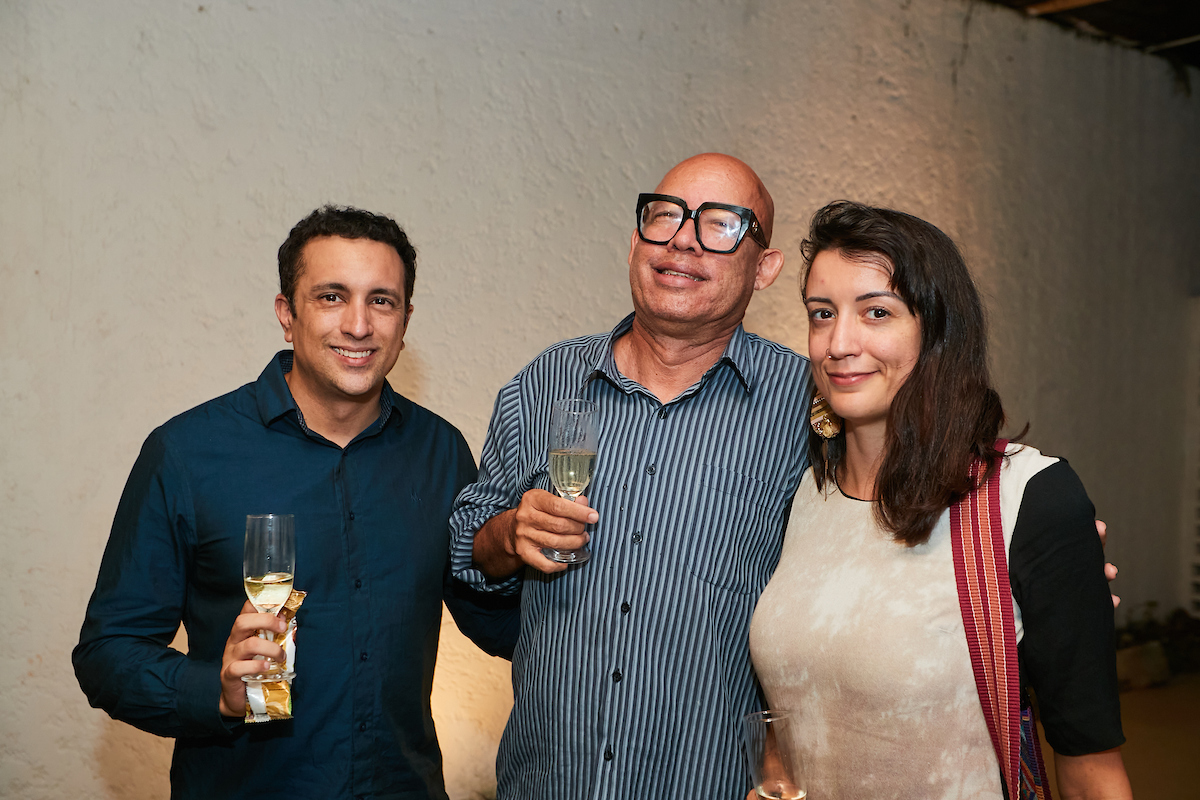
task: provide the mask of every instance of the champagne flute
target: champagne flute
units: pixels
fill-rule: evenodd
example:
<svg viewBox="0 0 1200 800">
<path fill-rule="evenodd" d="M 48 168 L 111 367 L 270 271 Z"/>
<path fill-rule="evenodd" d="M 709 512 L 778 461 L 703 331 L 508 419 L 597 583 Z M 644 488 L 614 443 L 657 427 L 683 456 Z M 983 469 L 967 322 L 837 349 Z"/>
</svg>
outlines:
<svg viewBox="0 0 1200 800">
<path fill-rule="evenodd" d="M 244 587 L 248 598 L 259 613 L 278 613 L 292 592 L 295 564 L 294 516 L 289 514 L 247 515 L 243 567 Z M 266 631 L 260 631 L 259 636 L 265 639 L 272 638 Z M 261 679 L 261 675 L 249 677 Z M 278 665 L 271 670 L 279 670 Z"/>
<path fill-rule="evenodd" d="M 594 401 L 578 399 L 561 399 L 554 402 L 551 409 L 548 462 L 551 482 L 561 496 L 574 500 L 582 494 L 593 477 L 597 452 L 598 426 L 598 406 Z M 559 550 L 547 547 L 541 550 L 547 558 L 560 563 L 581 564 L 590 559 L 590 550 L 585 546 L 577 550 Z"/>
<path fill-rule="evenodd" d="M 802 779 L 794 735 L 795 719 L 787 712 L 775 710 L 765 710 L 744 715 L 742 729 L 745 752 L 754 787 L 755 795 L 762 800 L 803 800 L 808 795 Z"/>
</svg>

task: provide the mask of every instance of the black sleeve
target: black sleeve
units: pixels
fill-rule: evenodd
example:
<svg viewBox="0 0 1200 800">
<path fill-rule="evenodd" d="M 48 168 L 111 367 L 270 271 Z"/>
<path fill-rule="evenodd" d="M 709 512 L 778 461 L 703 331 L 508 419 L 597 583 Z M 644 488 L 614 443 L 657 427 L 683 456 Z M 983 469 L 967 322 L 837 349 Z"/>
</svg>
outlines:
<svg viewBox="0 0 1200 800">
<path fill-rule="evenodd" d="M 520 594 L 504 595 L 494 592 L 483 592 L 452 576 L 447 566 L 443 586 L 443 597 L 460 631 L 485 652 L 511 661 L 520 631 Z"/>
<path fill-rule="evenodd" d="M 1071 757 L 1116 748 L 1125 741 L 1121 726 L 1115 658 L 1114 612 L 1103 568 L 1103 551 L 1094 525 L 1094 508 L 1081 482 L 1064 459 L 1036 474 L 1026 485 L 1009 550 L 1009 572 L 1014 597 L 1021 610 L 1024 634 L 1020 649 L 1023 679 L 1034 691 L 1047 740 L 1057 753 Z"/>
<path fill-rule="evenodd" d="M 225 736 L 238 720 L 221 716 L 216 702 L 220 695 L 220 660 L 207 662 L 169 647 L 182 620 L 194 544 L 194 516 L 185 469 L 160 427 L 145 442 L 122 493 L 72 661 L 80 685 L 93 707 L 101 708 L 115 718 L 162 737 Z"/>
</svg>

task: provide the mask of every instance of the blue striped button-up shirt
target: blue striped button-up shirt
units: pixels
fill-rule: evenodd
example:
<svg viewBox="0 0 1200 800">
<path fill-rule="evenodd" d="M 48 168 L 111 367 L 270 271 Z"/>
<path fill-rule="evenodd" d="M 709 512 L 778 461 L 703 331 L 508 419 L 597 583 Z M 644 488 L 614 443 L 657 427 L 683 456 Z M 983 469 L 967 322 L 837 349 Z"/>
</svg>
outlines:
<svg viewBox="0 0 1200 800">
<path fill-rule="evenodd" d="M 452 520 L 452 570 L 467 582 L 504 591 L 522 590 L 522 626 L 513 665 L 514 708 L 502 739 L 498 760 L 499 798 L 522 799 L 675 797 L 742 800 L 750 784 L 740 749 L 739 717 L 760 707 L 748 649 L 748 628 L 755 603 L 777 563 L 790 504 L 806 462 L 809 361 L 786 348 L 737 329 L 722 358 L 693 386 L 666 405 L 617 370 L 612 343 L 631 328 L 632 314 L 610 333 L 567 341 L 547 349 L 500 391 L 483 451 L 479 481 L 460 493 Z M 491 517 L 518 504 L 523 492 L 536 487 L 548 490 L 547 435 L 552 400 L 576 396 L 597 401 L 602 412 L 596 473 L 587 494 L 600 519 L 591 529 L 591 561 L 551 576 L 532 570 L 493 585 L 472 564 L 473 534 Z"/>
</svg>

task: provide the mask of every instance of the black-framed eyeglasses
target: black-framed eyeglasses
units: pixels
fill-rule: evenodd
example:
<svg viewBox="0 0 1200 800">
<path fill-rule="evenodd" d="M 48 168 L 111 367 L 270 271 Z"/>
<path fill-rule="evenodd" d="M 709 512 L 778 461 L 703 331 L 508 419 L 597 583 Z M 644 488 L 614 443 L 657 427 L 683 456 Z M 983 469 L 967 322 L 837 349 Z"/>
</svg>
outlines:
<svg viewBox="0 0 1200 800">
<path fill-rule="evenodd" d="M 705 202 L 692 211 L 683 199 L 665 194 L 641 193 L 638 198 L 637 215 L 638 234 L 642 240 L 652 244 L 667 244 L 689 219 L 694 221 L 697 239 L 702 249 L 709 252 L 725 254 L 734 252 L 747 234 L 764 249 L 769 246 L 760 223 L 751 209 L 723 203 Z"/>
</svg>

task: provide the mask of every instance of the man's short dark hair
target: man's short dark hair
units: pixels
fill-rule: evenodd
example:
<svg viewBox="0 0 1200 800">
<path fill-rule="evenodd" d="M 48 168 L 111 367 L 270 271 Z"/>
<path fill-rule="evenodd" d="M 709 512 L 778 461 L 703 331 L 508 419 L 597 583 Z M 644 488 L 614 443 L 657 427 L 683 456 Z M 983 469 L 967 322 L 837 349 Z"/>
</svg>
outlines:
<svg viewBox="0 0 1200 800">
<path fill-rule="evenodd" d="M 281 293 L 285 296 L 293 315 L 295 311 L 294 295 L 297 282 L 304 268 L 302 253 L 304 246 L 312 239 L 322 237 L 339 237 L 349 239 L 368 239 L 389 245 L 396 250 L 404 266 L 405 306 L 410 303 L 415 280 L 416 252 L 402 228 L 391 218 L 349 206 L 341 207 L 328 204 L 315 210 L 295 225 L 278 251 L 278 264 Z"/>
</svg>

